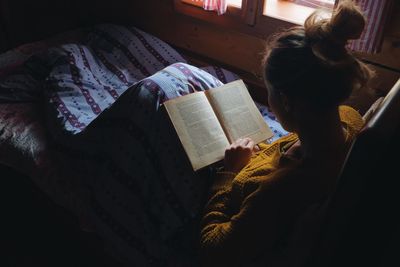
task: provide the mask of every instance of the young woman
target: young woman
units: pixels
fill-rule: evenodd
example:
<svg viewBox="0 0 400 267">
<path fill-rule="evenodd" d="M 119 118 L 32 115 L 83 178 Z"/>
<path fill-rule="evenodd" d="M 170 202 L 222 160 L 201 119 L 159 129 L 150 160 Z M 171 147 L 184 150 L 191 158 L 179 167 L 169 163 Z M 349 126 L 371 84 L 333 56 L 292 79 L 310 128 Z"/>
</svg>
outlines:
<svg viewBox="0 0 400 267">
<path fill-rule="evenodd" d="M 365 25 L 364 17 L 356 6 L 350 1 L 341 1 L 330 19 L 322 19 L 317 12 L 313 14 L 306 20 L 304 27 L 296 27 L 283 32 L 273 38 L 266 57 L 264 69 L 269 105 L 284 128 L 293 133 L 268 145 L 262 144 L 257 148 L 252 140 L 246 138 L 237 140 L 226 151 L 223 170 L 218 173 L 205 209 L 201 231 L 201 245 L 205 266 L 246 266 L 246 263 L 260 259 L 260 255 L 264 255 L 262 262 L 278 255 L 297 219 L 308 207 L 325 199 L 333 187 L 351 141 L 364 124 L 361 116 L 353 108 L 339 105 L 349 97 L 353 90 L 363 87 L 370 77 L 371 73 L 367 67 L 348 52 L 346 48 L 349 39 L 358 39 Z"/>
<path fill-rule="evenodd" d="M 164 101 L 199 90 L 206 90 L 223 84 L 209 73 L 193 66 L 177 62 L 138 82 L 126 91 L 79 134 L 59 141 L 70 146 L 74 161 L 68 163 L 72 170 L 78 169 L 82 191 L 78 204 L 83 213 L 82 220 L 101 236 L 110 252 L 126 266 L 198 266 L 199 231 L 201 236 L 200 246 L 205 266 L 248 266 L 248 261 L 271 262 L 271 255 L 278 256 L 297 218 L 312 204 L 324 199 L 331 190 L 350 141 L 363 124 L 360 115 L 349 107 L 339 107 L 340 103 L 348 97 L 353 89 L 363 86 L 369 77 L 368 69 L 346 51 L 347 40 L 358 38 L 364 26 L 364 18 L 353 4 L 344 1 L 329 20 L 321 20 L 313 14 L 302 27 L 293 28 L 280 34 L 273 39 L 265 64 L 265 74 L 270 106 L 285 129 L 293 133 L 269 145 L 261 144 L 258 152 L 254 152 L 255 144 L 249 139 L 237 140 L 226 152 L 224 170 L 218 173 L 210 189 L 208 171 L 193 173 L 169 120 L 158 110 Z M 118 27 L 117 32 L 131 32 Z M 106 40 L 105 47 L 109 48 L 110 43 Z M 120 58 L 127 58 L 123 51 Z"/>
</svg>

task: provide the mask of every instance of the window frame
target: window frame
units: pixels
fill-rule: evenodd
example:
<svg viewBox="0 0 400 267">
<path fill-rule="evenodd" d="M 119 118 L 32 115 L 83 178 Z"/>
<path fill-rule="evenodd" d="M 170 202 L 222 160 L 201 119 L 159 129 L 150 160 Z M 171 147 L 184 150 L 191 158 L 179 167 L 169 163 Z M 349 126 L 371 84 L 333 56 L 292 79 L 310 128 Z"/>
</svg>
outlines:
<svg viewBox="0 0 400 267">
<path fill-rule="evenodd" d="M 226 14 L 220 16 L 214 11 L 207 11 L 202 9 L 201 7 L 182 2 L 182 0 L 174 0 L 174 7 L 177 12 L 194 18 L 202 21 L 205 23 L 209 23 L 241 32 L 252 35 L 263 37 L 267 36 L 275 32 L 279 29 L 287 28 L 298 25 L 302 23 L 287 20 L 280 18 L 264 15 L 264 8 L 266 0 L 242 0 L 242 8 L 238 8 L 234 6 L 228 6 Z M 291 3 L 289 4 L 299 5 L 295 3 Z"/>
</svg>

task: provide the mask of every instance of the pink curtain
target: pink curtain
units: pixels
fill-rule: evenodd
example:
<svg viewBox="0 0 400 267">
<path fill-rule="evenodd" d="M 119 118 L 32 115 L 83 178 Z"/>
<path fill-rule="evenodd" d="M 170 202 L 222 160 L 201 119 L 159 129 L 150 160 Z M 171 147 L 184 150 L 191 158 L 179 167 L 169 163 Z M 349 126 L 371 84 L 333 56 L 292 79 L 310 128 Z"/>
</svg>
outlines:
<svg viewBox="0 0 400 267">
<path fill-rule="evenodd" d="M 367 19 L 366 27 L 360 38 L 360 39 L 352 41 L 349 46 L 351 50 L 359 52 L 376 53 L 380 51 L 382 44 L 383 40 L 384 28 L 390 15 L 393 8 L 394 0 L 354 0 L 361 8 L 365 15 Z"/>
<path fill-rule="evenodd" d="M 225 0 L 203 0 L 203 8 L 206 10 L 216 10 L 219 16 L 225 13 L 227 8 L 227 1 Z"/>
</svg>

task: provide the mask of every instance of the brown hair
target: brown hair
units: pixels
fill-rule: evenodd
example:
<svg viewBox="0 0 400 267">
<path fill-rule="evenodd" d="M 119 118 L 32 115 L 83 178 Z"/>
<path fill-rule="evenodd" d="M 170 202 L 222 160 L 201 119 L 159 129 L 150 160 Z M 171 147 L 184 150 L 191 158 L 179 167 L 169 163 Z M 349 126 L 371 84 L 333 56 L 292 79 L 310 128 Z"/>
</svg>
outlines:
<svg viewBox="0 0 400 267">
<path fill-rule="evenodd" d="M 336 107 L 350 96 L 353 90 L 365 86 L 372 74 L 371 70 L 363 63 L 350 54 L 346 48 L 348 40 L 359 38 L 365 26 L 365 19 L 358 7 L 352 1 L 342 1 L 335 9 L 330 19 L 324 19 L 318 10 L 307 18 L 303 27 L 293 27 L 273 37 L 270 42 L 265 59 L 264 71 L 265 79 L 273 88 L 283 93 L 289 98 L 294 97 L 303 99 L 317 109 L 321 110 Z"/>
</svg>

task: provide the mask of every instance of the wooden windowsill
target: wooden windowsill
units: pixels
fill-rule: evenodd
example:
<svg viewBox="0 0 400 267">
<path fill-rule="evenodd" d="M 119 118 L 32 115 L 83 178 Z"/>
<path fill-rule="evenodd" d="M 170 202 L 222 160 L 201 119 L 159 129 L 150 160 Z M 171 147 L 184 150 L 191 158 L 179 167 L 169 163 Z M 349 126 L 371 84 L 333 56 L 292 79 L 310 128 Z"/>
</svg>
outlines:
<svg viewBox="0 0 400 267">
<path fill-rule="evenodd" d="M 199 7 L 203 7 L 203 1 L 197 0 L 198 1 L 188 0 L 181 0 L 182 2 L 187 4 Z"/>
</svg>

